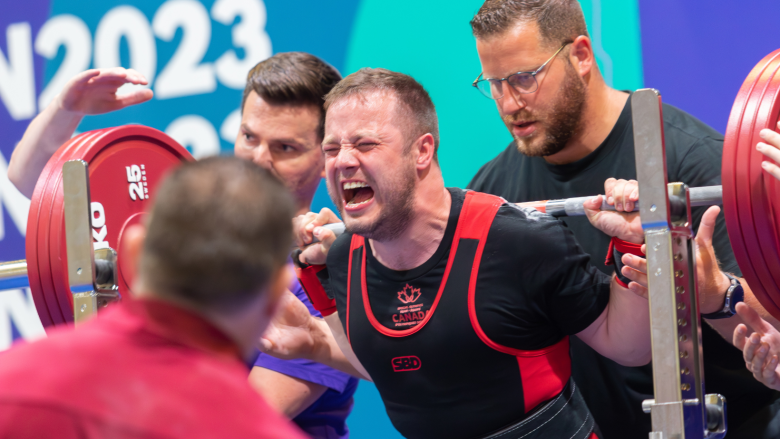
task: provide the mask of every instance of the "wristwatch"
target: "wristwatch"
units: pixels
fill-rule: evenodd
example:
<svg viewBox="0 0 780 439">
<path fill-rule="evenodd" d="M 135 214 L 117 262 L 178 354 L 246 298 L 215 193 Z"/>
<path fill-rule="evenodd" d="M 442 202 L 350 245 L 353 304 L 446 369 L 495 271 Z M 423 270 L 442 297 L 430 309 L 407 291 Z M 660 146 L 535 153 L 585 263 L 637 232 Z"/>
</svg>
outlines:
<svg viewBox="0 0 780 439">
<path fill-rule="evenodd" d="M 736 304 L 744 301 L 744 291 L 742 285 L 736 277 L 728 273 L 724 273 L 729 279 L 731 283 L 725 294 L 725 299 L 723 308 L 719 311 L 707 314 L 702 314 L 702 317 L 708 319 L 721 319 L 731 317 L 736 314 Z"/>
</svg>

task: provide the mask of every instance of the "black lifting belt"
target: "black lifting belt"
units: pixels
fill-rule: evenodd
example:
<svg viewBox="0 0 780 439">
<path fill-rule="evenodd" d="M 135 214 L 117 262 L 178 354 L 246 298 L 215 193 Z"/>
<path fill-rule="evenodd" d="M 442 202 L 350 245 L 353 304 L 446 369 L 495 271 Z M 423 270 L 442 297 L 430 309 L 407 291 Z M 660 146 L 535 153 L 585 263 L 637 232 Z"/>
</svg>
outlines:
<svg viewBox="0 0 780 439">
<path fill-rule="evenodd" d="M 598 429 L 592 416 L 573 379 L 569 380 L 563 391 L 555 398 L 537 408 L 527 417 L 518 423 L 505 427 L 498 431 L 483 437 L 480 439 L 550 439 L 557 438 L 588 439 L 594 431 L 598 434 Z"/>
</svg>

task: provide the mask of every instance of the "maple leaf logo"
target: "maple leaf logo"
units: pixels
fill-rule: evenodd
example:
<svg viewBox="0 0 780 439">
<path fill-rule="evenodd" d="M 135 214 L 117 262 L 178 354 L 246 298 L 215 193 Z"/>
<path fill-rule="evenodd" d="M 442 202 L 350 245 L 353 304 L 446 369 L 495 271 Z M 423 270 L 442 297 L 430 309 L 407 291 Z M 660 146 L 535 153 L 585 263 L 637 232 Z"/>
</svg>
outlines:
<svg viewBox="0 0 780 439">
<path fill-rule="evenodd" d="M 405 304 L 411 303 L 416 301 L 420 297 L 421 293 L 420 288 L 414 288 L 408 284 L 407 283 L 403 290 L 398 292 L 398 299 Z"/>
</svg>

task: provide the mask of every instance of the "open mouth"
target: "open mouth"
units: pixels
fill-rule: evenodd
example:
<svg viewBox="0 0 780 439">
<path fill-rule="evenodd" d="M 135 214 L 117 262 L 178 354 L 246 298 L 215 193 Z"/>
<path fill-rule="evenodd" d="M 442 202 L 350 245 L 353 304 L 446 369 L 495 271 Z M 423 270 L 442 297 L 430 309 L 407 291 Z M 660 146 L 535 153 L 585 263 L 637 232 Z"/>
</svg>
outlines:
<svg viewBox="0 0 780 439">
<path fill-rule="evenodd" d="M 346 182 L 342 184 L 343 192 L 343 197 L 346 205 L 352 207 L 365 204 L 372 200 L 374 196 L 374 191 L 369 185 L 364 182 L 356 181 Z"/>
<path fill-rule="evenodd" d="M 522 122 L 513 123 L 511 130 L 515 137 L 526 137 L 532 135 L 536 130 L 536 121 L 524 121 Z"/>
</svg>

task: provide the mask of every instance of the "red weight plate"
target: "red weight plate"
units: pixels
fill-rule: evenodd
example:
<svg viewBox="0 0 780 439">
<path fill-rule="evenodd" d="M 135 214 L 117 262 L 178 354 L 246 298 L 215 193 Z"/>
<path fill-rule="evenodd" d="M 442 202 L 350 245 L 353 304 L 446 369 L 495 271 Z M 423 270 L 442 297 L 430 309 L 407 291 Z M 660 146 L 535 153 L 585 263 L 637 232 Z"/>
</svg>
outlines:
<svg viewBox="0 0 780 439">
<path fill-rule="evenodd" d="M 764 189 L 764 177 L 760 167 L 761 155 L 755 148 L 758 139 L 757 134 L 765 125 L 771 111 L 773 96 L 773 79 L 777 73 L 777 62 L 772 62 L 762 77 L 762 89 L 756 88 L 749 99 L 756 104 L 754 118 L 744 120 L 740 134 L 739 145 L 740 153 L 745 159 L 737 164 L 741 170 L 738 176 L 737 184 L 740 208 L 740 225 L 745 236 L 749 237 L 746 243 L 755 273 L 759 276 L 761 290 L 780 308 L 780 288 L 772 268 L 777 258 L 777 249 L 769 249 L 774 246 L 774 225 L 766 224 L 770 217 L 771 204 Z"/>
<path fill-rule="evenodd" d="M 93 238 L 98 237 L 111 248 L 117 249 L 120 231 L 129 218 L 146 211 L 151 207 L 150 196 L 163 177 L 170 169 L 184 161 L 193 160 L 190 154 L 181 146 L 165 134 L 151 128 L 139 126 L 125 126 L 106 130 L 70 157 L 84 160 L 89 164 L 90 194 L 93 208 L 101 206 L 104 217 L 93 213 Z M 73 320 L 72 302 L 67 275 L 67 254 L 64 232 L 64 219 L 62 207 L 62 192 L 57 190 L 52 206 L 50 249 L 49 253 L 52 277 L 61 311 L 68 322 Z M 127 283 L 119 282 L 119 292 L 125 297 L 129 291 Z"/>
<path fill-rule="evenodd" d="M 762 251 L 761 241 L 768 237 L 759 234 L 757 223 L 761 221 L 760 215 L 765 215 L 763 207 L 766 198 L 760 193 L 760 187 L 763 183 L 760 172 L 756 180 L 755 165 L 755 145 L 753 141 L 753 133 L 761 116 L 760 111 L 762 102 L 769 89 L 780 59 L 776 57 L 767 67 L 749 97 L 738 139 L 736 167 L 736 182 L 738 213 L 741 228 L 751 265 L 757 279 L 752 281 L 748 278 L 748 283 L 752 286 L 757 285 L 761 291 L 765 302 L 771 300 L 775 308 L 779 308 L 780 289 L 776 283 Z"/>
<path fill-rule="evenodd" d="M 62 152 L 56 159 L 52 158 L 47 166 L 46 182 L 41 195 L 41 205 L 38 211 L 36 257 L 42 294 L 45 298 L 53 324 L 61 324 L 66 322 L 59 305 L 51 276 L 49 250 L 51 239 L 49 228 L 53 200 L 57 192 L 62 190 L 60 186 L 62 165 L 69 159 L 73 152 L 99 134 L 95 132 L 89 132 L 79 137 L 77 141 L 69 144 L 67 148 L 61 148 Z"/>
<path fill-rule="evenodd" d="M 41 321 L 44 326 L 49 326 L 54 323 L 50 315 L 44 294 L 41 286 L 40 275 L 37 262 L 37 240 L 38 218 L 42 202 L 42 194 L 46 185 L 53 164 L 70 144 L 79 140 L 83 134 L 70 140 L 57 150 L 51 159 L 44 168 L 35 186 L 31 201 L 26 230 L 26 235 L 25 246 L 28 274 L 28 278 L 32 297 L 38 314 Z"/>
<path fill-rule="evenodd" d="M 45 243 L 39 246 L 39 263 L 41 271 L 48 274 L 49 287 L 48 291 L 54 304 L 52 314 L 58 316 L 64 323 L 73 322 L 72 299 L 69 288 L 66 296 L 58 290 L 55 281 L 55 272 L 59 270 L 59 262 L 51 257 L 53 245 L 59 247 L 61 241 L 64 248 L 64 235 L 61 236 L 61 228 L 53 224 L 59 224 L 65 220 L 58 222 L 57 218 L 62 216 L 63 189 L 62 184 L 62 166 L 68 161 L 81 158 L 84 151 L 100 138 L 109 129 L 93 130 L 79 143 L 62 156 L 56 167 L 48 187 L 49 199 L 49 209 L 46 216 L 40 221 L 41 227 L 41 234 L 45 236 Z"/>
<path fill-rule="evenodd" d="M 31 200 L 26 232 L 26 257 L 28 269 L 28 276 L 32 297 L 43 326 L 50 326 L 61 321 L 52 318 L 46 297 L 47 295 L 42 285 L 41 278 L 41 273 L 38 267 L 38 239 L 39 217 L 42 210 L 48 209 L 48 203 L 44 208 L 43 197 L 48 194 L 46 189 L 53 169 L 57 169 L 57 163 L 66 152 L 89 134 L 85 133 L 73 138 L 61 146 L 47 163 L 37 181 Z"/>
<path fill-rule="evenodd" d="M 762 97 L 756 120 L 751 135 L 750 147 L 751 157 L 750 164 L 751 198 L 752 210 L 755 229 L 766 265 L 776 287 L 780 285 L 780 245 L 778 245 L 778 237 L 777 224 L 774 213 L 774 200 L 770 192 L 773 185 L 774 178 L 764 172 L 761 166 L 763 155 L 756 150 L 755 146 L 761 139 L 759 134 L 761 130 L 775 125 L 780 111 L 780 101 L 778 97 L 780 93 L 780 65 L 775 69 Z M 775 303 L 780 305 L 780 295 L 773 297 Z"/>
<path fill-rule="evenodd" d="M 740 132 L 749 98 L 753 92 L 760 77 L 775 57 L 771 55 L 763 59 L 750 73 L 741 87 L 733 106 L 729 120 L 723 150 L 722 178 L 723 182 L 723 207 L 726 218 L 726 223 L 734 254 L 745 278 L 754 286 L 755 293 L 761 302 L 766 302 L 767 309 L 773 314 L 780 311 L 773 301 L 760 287 L 758 275 L 754 272 L 740 224 L 737 190 L 737 156 Z"/>
<path fill-rule="evenodd" d="M 62 166 L 68 161 L 81 157 L 81 152 L 87 148 L 101 136 L 107 129 L 90 131 L 89 135 L 63 155 L 58 164 L 48 187 L 50 208 L 46 217 L 40 222 L 42 229 L 41 233 L 45 234 L 46 249 L 40 247 L 39 264 L 42 268 L 42 272 L 48 273 L 49 287 L 48 291 L 55 305 L 52 314 L 60 317 L 64 323 L 72 322 L 72 298 L 69 293 L 67 297 L 63 296 L 57 289 L 53 272 L 57 269 L 57 265 L 52 265 L 51 251 L 54 244 L 59 241 L 59 228 L 53 227 L 52 223 L 57 207 L 61 205 L 63 196 L 62 177 Z M 63 300 L 70 300 L 70 305 L 63 309 Z M 63 310 L 69 309 L 70 313 Z"/>
<path fill-rule="evenodd" d="M 764 222 L 767 218 L 766 194 L 759 189 L 761 184 L 755 177 L 755 146 L 753 134 L 758 128 L 758 120 L 765 120 L 771 116 L 771 105 L 764 104 L 765 96 L 774 97 L 773 79 L 779 64 L 780 50 L 764 58 L 752 71 L 741 88 L 734 105 L 729 122 L 724 144 L 723 165 L 723 196 L 727 227 L 737 261 L 754 293 L 769 312 L 780 318 L 780 290 L 768 265 L 775 265 L 776 261 L 771 258 L 765 259 L 765 253 L 769 250 L 767 240 L 775 240 L 774 230 L 769 232 Z"/>
</svg>

